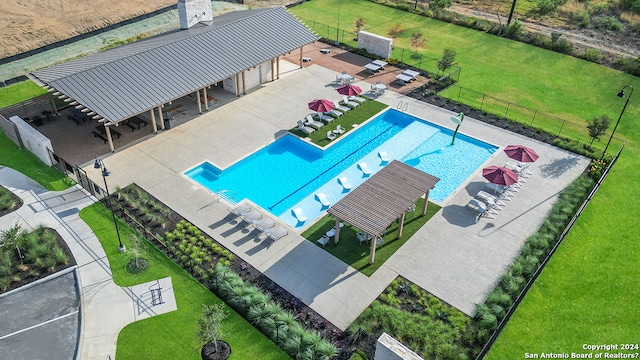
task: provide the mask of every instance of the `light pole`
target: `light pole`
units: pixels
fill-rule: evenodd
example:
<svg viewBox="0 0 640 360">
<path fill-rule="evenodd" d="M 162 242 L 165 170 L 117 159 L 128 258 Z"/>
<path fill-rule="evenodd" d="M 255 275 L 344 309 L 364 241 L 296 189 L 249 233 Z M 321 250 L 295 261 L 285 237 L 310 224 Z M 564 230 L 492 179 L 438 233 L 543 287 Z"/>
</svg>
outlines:
<svg viewBox="0 0 640 360">
<path fill-rule="evenodd" d="M 628 86 L 631 90 L 623 107 L 618 119 L 605 148 L 601 157 L 601 161 L 603 159 L 610 144 L 617 128 L 620 121 L 624 113 L 629 102 L 634 89 L 632 85 L 627 85 L 622 88 L 622 89 L 617 95 L 618 97 L 623 98 L 625 97 L 625 90 Z"/>
<path fill-rule="evenodd" d="M 113 219 L 118 239 L 119 244 L 118 251 L 122 253 L 126 252 L 126 247 L 122 243 L 116 218 L 114 213 L 110 196 L 106 179 L 110 174 L 102 160 L 97 156 L 95 157 L 94 168 L 97 169 L 102 169 L 101 174 L 103 178 L 107 197 L 109 208 L 112 214 Z"/>
</svg>

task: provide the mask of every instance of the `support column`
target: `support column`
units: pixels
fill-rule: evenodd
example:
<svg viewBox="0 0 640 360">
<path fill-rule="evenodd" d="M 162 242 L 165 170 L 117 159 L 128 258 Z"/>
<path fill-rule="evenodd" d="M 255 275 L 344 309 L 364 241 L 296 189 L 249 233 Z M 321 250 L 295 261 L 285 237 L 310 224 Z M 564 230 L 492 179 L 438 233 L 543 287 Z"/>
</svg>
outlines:
<svg viewBox="0 0 640 360">
<path fill-rule="evenodd" d="M 301 45 L 299 53 L 299 67 L 302 68 L 303 66 L 303 59 L 302 61 L 303 55 L 303 48 Z"/>
<path fill-rule="evenodd" d="M 201 101 L 200 90 L 199 88 L 196 92 L 196 96 L 197 100 L 199 114 L 202 114 L 202 106 Z M 206 102 L 206 97 L 205 100 Z"/>
<path fill-rule="evenodd" d="M 209 111 L 209 104 L 207 91 L 207 87 L 204 87 L 203 90 L 203 94 L 205 101 L 205 110 Z"/>
<path fill-rule="evenodd" d="M 429 196 L 429 194 L 430 190 L 427 190 L 426 194 L 425 192 L 425 200 L 423 205 L 422 216 L 426 215 L 428 202 Z"/>
<path fill-rule="evenodd" d="M 272 58 L 270 61 L 271 73 L 271 81 L 273 82 L 275 79 L 275 59 Z"/>
<path fill-rule="evenodd" d="M 163 130 L 165 130 L 165 125 L 162 110 L 162 106 L 159 106 L 158 108 L 159 118 L 162 131 Z"/>
<path fill-rule="evenodd" d="M 340 219 L 338 218 L 336 218 L 335 227 L 334 243 L 336 243 L 336 245 L 339 241 L 340 227 Z"/>
<path fill-rule="evenodd" d="M 155 117 L 155 108 L 151 108 L 153 109 L 150 109 L 150 115 L 153 128 L 154 133 L 157 133 L 157 125 Z"/>
<path fill-rule="evenodd" d="M 242 73 L 242 93 L 246 95 L 246 78 L 245 74 L 246 70 L 243 70 Z"/>
<path fill-rule="evenodd" d="M 236 86 L 236 95 L 239 97 L 240 96 L 239 87 L 240 86 L 239 82 L 239 78 L 238 74 L 235 74 Z"/>
<path fill-rule="evenodd" d="M 403 228 L 406 212 L 405 213 L 404 211 L 399 220 L 398 229 L 398 233 L 397 237 L 398 239 L 401 238 L 403 230 Z"/>
<path fill-rule="evenodd" d="M 279 71 L 279 56 L 277 56 L 276 59 L 276 75 L 277 73 L 276 79 L 279 79 L 280 72 Z"/>
<path fill-rule="evenodd" d="M 105 129 L 105 130 L 107 137 L 110 149 L 112 153 L 115 152 L 112 138 L 109 126 L 104 125 Z"/>
<path fill-rule="evenodd" d="M 369 264 L 373 264 L 374 263 L 376 247 L 377 245 L 377 241 L 378 237 L 377 236 L 373 236 L 370 240 L 371 247 L 370 252 L 370 257 Z"/>
</svg>

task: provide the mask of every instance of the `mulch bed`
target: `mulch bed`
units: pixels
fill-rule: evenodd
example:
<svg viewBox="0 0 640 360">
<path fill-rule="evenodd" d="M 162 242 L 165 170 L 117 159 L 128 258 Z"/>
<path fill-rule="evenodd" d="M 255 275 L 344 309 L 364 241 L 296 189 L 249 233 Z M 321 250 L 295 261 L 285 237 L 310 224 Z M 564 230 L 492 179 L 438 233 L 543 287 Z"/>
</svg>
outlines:
<svg viewBox="0 0 640 360">
<path fill-rule="evenodd" d="M 0 185 L 0 188 L 4 189 L 7 193 L 9 193 L 12 199 L 15 203 L 15 206 L 11 207 L 12 208 L 4 209 L 0 210 L 0 217 L 17 210 L 18 209 L 23 205 L 23 203 L 22 199 L 4 187 Z"/>
</svg>

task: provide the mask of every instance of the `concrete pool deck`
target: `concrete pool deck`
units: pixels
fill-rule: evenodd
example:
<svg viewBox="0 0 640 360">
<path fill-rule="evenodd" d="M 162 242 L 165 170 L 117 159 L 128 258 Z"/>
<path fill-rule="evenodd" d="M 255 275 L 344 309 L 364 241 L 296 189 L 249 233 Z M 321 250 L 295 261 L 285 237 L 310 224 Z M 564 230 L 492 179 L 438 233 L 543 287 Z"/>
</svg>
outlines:
<svg viewBox="0 0 640 360">
<path fill-rule="evenodd" d="M 589 159 L 466 117 L 460 132 L 501 147 L 511 144 L 520 144 L 534 148 L 541 157 L 529 168 L 534 174 L 495 219 L 483 218 L 476 223 L 474 211 L 464 206 L 485 184 L 480 169 L 442 204 L 443 208 L 382 266 L 369 278 L 335 258 L 291 229 L 288 236 L 268 246 L 237 226 L 227 218 L 229 205 L 222 201 L 216 202 L 213 195 L 187 178 L 184 171 L 204 161 L 225 168 L 276 139 L 308 114 L 307 103 L 316 98 L 339 99 L 334 83 L 336 72 L 316 65 L 291 71 L 288 75 L 177 127 L 103 158 L 112 175 L 108 179 L 110 188 L 136 183 L 220 242 L 255 268 L 264 273 L 341 329 L 345 329 L 388 285 L 396 276 L 401 275 L 469 315 L 473 314 L 476 304 L 481 303 L 517 254 L 525 239 L 540 226 L 559 192 L 579 176 L 589 164 Z M 449 119 L 455 113 L 388 91 L 376 99 L 395 108 L 400 101 L 408 104 L 406 112 L 449 128 L 454 126 Z M 482 166 L 503 165 L 508 159 L 500 149 Z M 99 173 L 88 163 L 85 169 L 90 177 L 99 184 L 102 180 Z M 269 172 L 255 174 L 256 183 L 269 177 Z M 364 91 L 370 87 L 362 83 Z"/>
</svg>

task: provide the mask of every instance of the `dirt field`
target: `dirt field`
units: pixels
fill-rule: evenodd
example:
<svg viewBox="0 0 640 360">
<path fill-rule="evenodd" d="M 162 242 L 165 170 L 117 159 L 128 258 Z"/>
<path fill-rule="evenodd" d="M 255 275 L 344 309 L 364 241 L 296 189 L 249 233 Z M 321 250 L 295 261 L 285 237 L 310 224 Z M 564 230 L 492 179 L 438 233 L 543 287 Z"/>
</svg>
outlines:
<svg viewBox="0 0 640 360">
<path fill-rule="evenodd" d="M 178 0 L 30 0 L 0 0 L 0 33 L 5 35 L 0 37 L 0 59 L 30 50 L 100 28 L 177 3 Z M 243 3 L 255 7 L 263 7 L 281 5 L 293 2 L 282 0 L 250 0 Z"/>
</svg>

